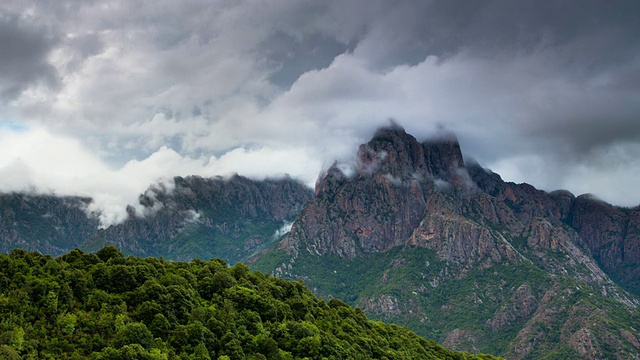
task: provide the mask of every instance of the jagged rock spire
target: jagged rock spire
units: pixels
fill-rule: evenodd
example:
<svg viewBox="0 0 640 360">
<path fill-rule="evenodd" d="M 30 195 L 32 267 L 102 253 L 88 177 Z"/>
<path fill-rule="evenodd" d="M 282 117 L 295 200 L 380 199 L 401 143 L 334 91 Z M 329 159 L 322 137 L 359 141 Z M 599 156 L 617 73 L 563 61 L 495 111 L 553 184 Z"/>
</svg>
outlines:
<svg viewBox="0 0 640 360">
<path fill-rule="evenodd" d="M 361 145 L 358 152 L 358 174 L 365 175 L 374 173 L 390 175 L 397 179 L 405 179 L 415 177 L 437 179 L 451 182 L 459 186 L 463 181 L 459 179 L 464 168 L 464 162 L 460 146 L 455 134 L 448 132 L 442 132 L 420 144 L 413 136 L 406 133 L 404 129 L 396 123 L 392 123 L 391 125 L 377 130 L 371 140 L 366 144 Z"/>
</svg>

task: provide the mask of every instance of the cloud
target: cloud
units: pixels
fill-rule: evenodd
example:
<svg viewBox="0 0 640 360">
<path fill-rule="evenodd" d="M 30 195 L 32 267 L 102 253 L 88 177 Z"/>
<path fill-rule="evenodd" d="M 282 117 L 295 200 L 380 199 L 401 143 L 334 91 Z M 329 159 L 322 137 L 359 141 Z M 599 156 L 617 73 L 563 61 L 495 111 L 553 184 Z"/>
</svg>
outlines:
<svg viewBox="0 0 640 360">
<path fill-rule="evenodd" d="M 640 29 L 637 2 L 624 1 L 613 4 L 591 1 L 573 3 L 529 1 L 437 1 L 397 0 L 300 2 L 292 0 L 256 1 L 83 1 L 49 2 L 4 1 L 0 7 L 0 38 L 14 50 L 0 53 L 0 121 L 13 126 L 1 126 L 0 190 L 10 191 L 30 189 L 95 197 L 94 210 L 102 211 L 104 224 L 123 220 L 126 204 L 132 204 L 150 183 L 177 175 L 210 175 L 236 172 L 257 178 L 287 173 L 311 185 L 321 169 L 336 159 L 346 159 L 382 125 L 394 118 L 419 139 L 427 138 L 442 125 L 457 133 L 466 155 L 502 174 L 506 180 L 525 181 L 548 190 L 565 187 L 577 193 L 589 191 L 617 204 L 640 204 L 640 199 L 618 185 L 638 185 L 636 146 L 640 139 Z"/>
<path fill-rule="evenodd" d="M 43 28 L 15 16 L 7 16 L 0 13 L 0 41 L 2 48 L 0 55 L 0 101 L 5 103 L 15 99 L 23 92 L 31 87 L 56 87 L 58 80 L 56 69 L 46 61 L 47 56 L 52 50 L 57 41 L 56 36 L 49 33 Z"/>
<path fill-rule="evenodd" d="M 29 129 L 18 131 L 0 128 L 0 188 L 7 192 L 47 193 L 62 196 L 83 196 L 92 198 L 93 202 L 87 210 L 99 216 L 103 227 L 123 221 L 127 218 L 126 206 L 131 205 L 142 210 L 136 199 L 152 184 L 162 183 L 171 188 L 174 176 L 186 176 L 196 174 L 212 177 L 217 175 L 230 176 L 238 172 L 253 178 L 292 176 L 310 185 L 315 181 L 315 177 L 308 177 L 320 165 L 310 160 L 310 155 L 296 148 L 237 148 L 217 157 L 204 156 L 197 158 L 182 155 L 164 145 L 143 160 L 131 160 L 120 167 L 111 167 L 94 155 L 78 140 L 42 129 Z"/>
</svg>

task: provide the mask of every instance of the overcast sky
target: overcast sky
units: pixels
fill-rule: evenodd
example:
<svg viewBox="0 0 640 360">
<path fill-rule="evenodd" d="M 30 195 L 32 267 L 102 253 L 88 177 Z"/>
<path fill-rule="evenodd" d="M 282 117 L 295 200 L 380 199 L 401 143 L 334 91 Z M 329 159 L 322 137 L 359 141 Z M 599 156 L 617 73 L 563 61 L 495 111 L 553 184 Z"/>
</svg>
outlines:
<svg viewBox="0 0 640 360">
<path fill-rule="evenodd" d="M 150 184 L 176 175 L 237 173 L 255 178 L 288 174 L 312 185 L 321 169 L 335 159 L 346 159 L 381 126 L 393 118 L 421 141 L 441 126 L 458 134 L 465 155 L 510 181 L 530 183 L 544 190 L 564 188 L 578 194 L 589 192 L 613 204 L 632 207 L 640 203 L 640 1 L 501 1 L 351 0 L 347 1 L 259 0 L 151 0 L 123 1 L 3 0 L 0 6 L 0 190 L 92 196 L 105 224 L 123 220 L 126 204 L 132 203 Z"/>
</svg>

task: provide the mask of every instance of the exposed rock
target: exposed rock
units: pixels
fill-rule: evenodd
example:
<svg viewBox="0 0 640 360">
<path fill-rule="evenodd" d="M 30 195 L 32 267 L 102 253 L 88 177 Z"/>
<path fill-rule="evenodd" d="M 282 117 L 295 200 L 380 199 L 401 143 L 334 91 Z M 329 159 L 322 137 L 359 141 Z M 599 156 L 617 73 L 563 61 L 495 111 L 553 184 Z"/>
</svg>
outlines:
<svg viewBox="0 0 640 360">
<path fill-rule="evenodd" d="M 352 178 L 348 178 L 339 168 L 336 163 L 316 185 L 316 197 L 302 212 L 292 227 L 291 234 L 281 247 L 290 251 L 298 251 L 301 243 L 308 252 L 323 254 L 333 253 L 350 259 L 362 253 L 381 252 L 403 244 L 420 222 L 424 212 L 426 198 L 433 188 L 433 179 L 431 174 L 439 170 L 426 161 L 424 148 L 414 138 L 403 131 L 379 131 L 369 143 L 360 147 L 358 154 L 358 166 Z"/>
<path fill-rule="evenodd" d="M 24 194 L 0 194 L 0 251 L 5 252 L 17 247 L 46 254 L 60 254 L 79 246 L 81 239 L 85 239 L 96 232 L 99 224 L 98 219 L 87 217 L 86 208 L 92 199 L 76 197 L 59 197 L 42 195 L 40 196 Z"/>
<path fill-rule="evenodd" d="M 439 213 L 427 212 L 420 224 L 413 233 L 409 243 L 416 246 L 421 246 L 436 250 L 440 258 L 453 263 L 470 265 L 476 262 L 482 262 L 484 266 L 488 266 L 492 263 L 500 263 L 504 258 L 513 260 L 517 257 L 508 242 L 497 240 L 488 229 L 459 215 L 450 213 Z"/>
<path fill-rule="evenodd" d="M 538 306 L 538 301 L 528 285 L 522 284 L 516 291 L 507 304 L 503 305 L 495 314 L 492 319 L 487 322 L 487 325 L 490 330 L 495 332 L 507 326 L 512 326 L 517 322 L 523 322 L 530 318 L 531 315 L 534 314 Z"/>
<path fill-rule="evenodd" d="M 458 261 L 465 261 L 467 256 L 500 261 L 502 256 L 515 259 L 514 252 L 509 250 L 508 243 L 492 239 L 492 235 L 482 227 L 469 222 L 462 224 L 450 199 L 442 196 L 441 192 L 469 193 L 469 188 L 474 186 L 464 164 L 459 144 L 455 138 L 441 138 L 420 144 L 415 138 L 398 128 L 380 129 L 369 143 L 360 146 L 358 153 L 358 164 L 352 177 L 345 175 L 336 163 L 316 185 L 316 197 L 303 211 L 294 224 L 291 233 L 281 245 L 282 249 L 295 253 L 303 246 L 308 253 L 335 254 L 351 259 L 363 253 L 384 252 L 392 248 L 410 243 L 419 246 L 436 246 L 427 241 L 435 229 L 439 233 L 445 226 L 449 231 L 446 238 L 452 242 L 447 246 L 450 255 L 442 251 L 442 256 L 454 258 Z M 452 210 L 445 215 L 438 214 L 447 205 Z M 445 225 L 441 220 L 452 217 L 456 217 Z M 467 243 L 466 238 L 475 239 Z"/>
<path fill-rule="evenodd" d="M 442 341 L 443 346 L 450 348 L 465 348 L 472 352 L 477 352 L 479 351 L 476 345 L 478 341 L 477 335 L 473 332 L 468 330 L 462 330 L 457 328 L 447 333 L 445 338 L 443 342 Z"/>
<path fill-rule="evenodd" d="M 581 329 L 571 335 L 569 339 L 568 344 L 577 351 L 578 354 L 584 358 L 593 359 L 598 358 L 597 341 L 589 329 Z"/>
<path fill-rule="evenodd" d="M 337 164 L 330 168 L 325 176 L 317 183 L 315 199 L 303 210 L 286 239 L 280 244 L 280 248 L 295 256 L 300 251 L 319 255 L 334 254 L 351 259 L 363 254 L 385 252 L 393 248 L 408 245 L 434 249 L 442 260 L 459 265 L 488 267 L 495 263 L 523 261 L 524 257 L 510 241 L 514 238 L 524 238 L 534 260 L 547 270 L 559 275 L 570 274 L 590 283 L 604 287 L 602 292 L 607 293 L 613 284 L 600 269 L 589 253 L 582 250 L 584 244 L 580 236 L 562 222 L 575 212 L 573 203 L 579 203 L 583 197 L 576 199 L 568 191 L 557 191 L 550 194 L 536 189 L 529 185 L 506 183 L 497 175 L 474 164 L 466 168 L 455 136 L 420 143 L 401 128 L 392 127 L 379 130 L 369 142 L 360 146 L 358 153 L 358 163 L 352 176 L 345 175 Z M 616 298 L 625 299 L 624 294 L 618 294 Z M 449 184 L 443 188 L 442 182 Z"/>
<path fill-rule="evenodd" d="M 389 295 L 379 295 L 381 296 L 373 297 L 363 301 L 364 310 L 373 313 L 380 315 L 386 316 L 393 315 L 399 315 L 401 312 L 400 305 L 398 299 L 393 297 Z"/>
<path fill-rule="evenodd" d="M 628 331 L 624 329 L 620 329 L 620 333 L 623 338 L 633 345 L 636 349 L 640 349 L 640 342 L 636 336 L 635 336 Z"/>
<path fill-rule="evenodd" d="M 593 256 L 603 269 L 615 279 L 620 281 L 636 294 L 640 294 L 640 214 L 638 209 L 626 210 L 614 207 L 589 195 L 582 195 L 575 199 L 567 221 L 578 233 Z"/>
</svg>

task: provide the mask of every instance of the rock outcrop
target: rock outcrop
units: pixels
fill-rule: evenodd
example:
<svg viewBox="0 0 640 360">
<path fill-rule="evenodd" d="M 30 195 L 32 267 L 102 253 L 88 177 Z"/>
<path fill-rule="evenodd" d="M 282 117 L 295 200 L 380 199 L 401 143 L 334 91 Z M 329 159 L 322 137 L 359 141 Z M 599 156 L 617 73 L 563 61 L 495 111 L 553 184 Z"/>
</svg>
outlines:
<svg viewBox="0 0 640 360">
<path fill-rule="evenodd" d="M 84 243 L 88 247 L 99 248 L 107 244 L 116 246 L 124 252 L 144 256 L 161 256 L 172 259 L 187 260 L 196 257 L 205 258 L 220 257 L 232 263 L 246 259 L 259 249 L 277 240 L 275 235 L 282 226 L 293 221 L 312 196 L 312 191 L 293 179 L 254 181 L 237 175 L 227 179 L 220 178 L 208 179 L 200 177 L 175 178 L 175 188 L 170 191 L 160 187 L 152 188 L 141 196 L 141 204 L 145 204 L 145 209 L 158 209 L 144 216 L 132 216 L 122 224 L 99 231 L 94 237 Z"/>
<path fill-rule="evenodd" d="M 640 296 L 640 212 L 639 208 L 631 209 L 623 209 L 614 207 L 589 195 L 581 195 L 575 199 L 572 205 L 570 214 L 566 217 L 567 223 L 575 229 L 590 252 L 604 270 L 634 293 Z"/>
<path fill-rule="evenodd" d="M 506 224 L 515 236 L 522 230 L 518 224 L 527 224 L 534 218 L 545 219 L 553 228 L 567 227 L 574 244 L 593 258 L 601 269 L 635 295 L 640 296 L 640 208 L 626 209 L 613 206 L 589 194 L 581 195 L 577 197 L 567 191 L 562 190 L 549 193 L 537 190 L 528 184 L 517 184 L 504 182 L 498 175 L 475 165 L 467 168 L 479 188 L 494 199 L 491 206 L 483 205 L 483 217 L 493 223 Z"/>
<path fill-rule="evenodd" d="M 440 138 L 422 144 L 403 130 L 395 127 L 379 130 L 370 142 L 360 146 L 357 156 L 357 164 L 352 174 L 346 175 L 339 164 L 334 164 L 316 186 L 316 197 L 299 216 L 282 248 L 297 251 L 301 243 L 307 251 L 319 254 L 333 253 L 352 259 L 362 253 L 383 252 L 394 247 L 406 244 L 424 219 L 431 203 L 439 201 L 440 189 L 446 192 L 468 192 L 474 188 L 465 167 L 460 147 L 454 137 Z M 415 244 L 423 242 L 414 236 Z M 452 234 L 460 233 L 456 229 Z"/>
</svg>

